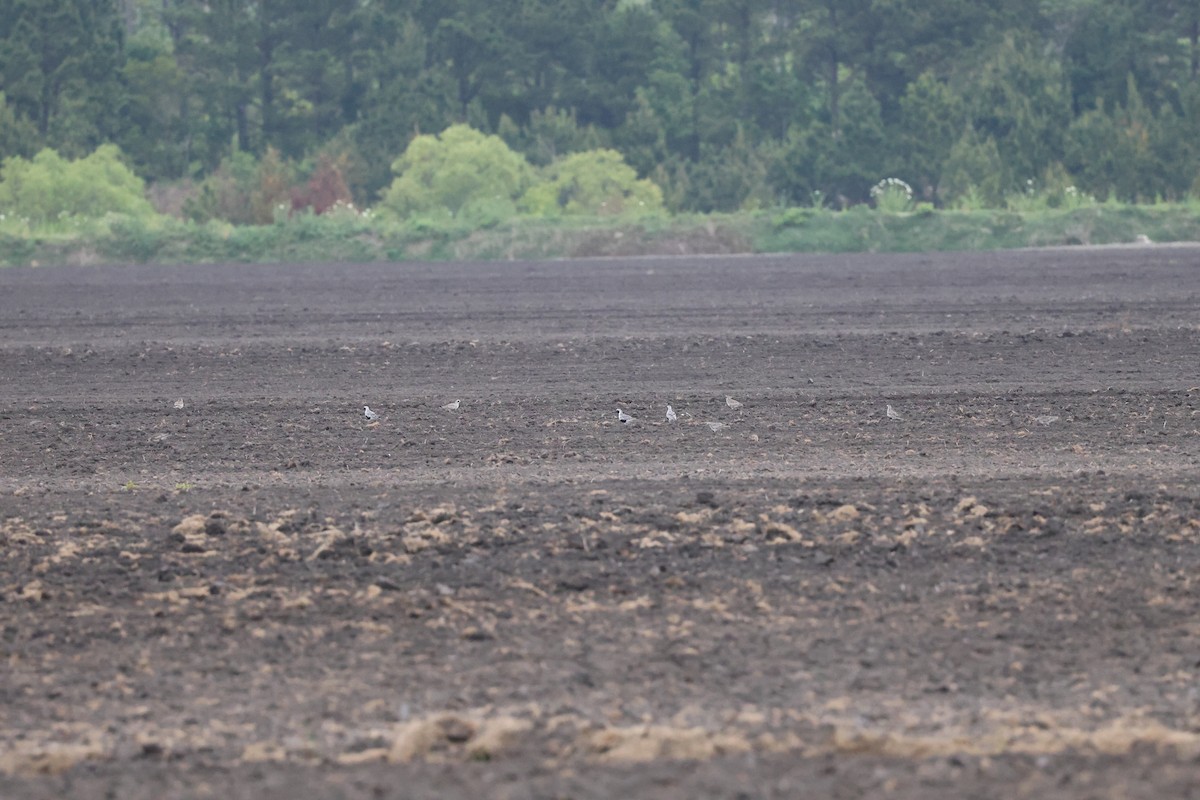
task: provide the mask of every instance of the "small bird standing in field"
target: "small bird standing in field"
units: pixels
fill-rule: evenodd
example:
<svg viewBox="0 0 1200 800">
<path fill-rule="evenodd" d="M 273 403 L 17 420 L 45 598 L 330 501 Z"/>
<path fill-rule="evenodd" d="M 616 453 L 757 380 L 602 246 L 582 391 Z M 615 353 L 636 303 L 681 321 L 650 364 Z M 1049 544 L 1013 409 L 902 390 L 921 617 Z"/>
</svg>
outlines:
<svg viewBox="0 0 1200 800">
<path fill-rule="evenodd" d="M 1060 417 L 1053 415 L 1043 415 L 1035 418 L 1035 420 L 1039 425 L 1048 426 L 1057 421 Z"/>
<path fill-rule="evenodd" d="M 460 408 L 461 400 L 456 399 L 452 402 L 441 406 L 442 409 L 449 411 L 456 411 Z"/>
<path fill-rule="evenodd" d="M 735 410 L 740 410 L 744 404 L 734 399 L 730 396 L 726 396 L 725 399 L 726 404 L 730 409 Z"/>
<path fill-rule="evenodd" d="M 185 404 L 183 399 L 181 397 L 175 401 L 173 405 L 175 409 L 183 409 Z"/>
<path fill-rule="evenodd" d="M 714 432 L 718 432 L 728 426 L 724 423 L 720 422 L 707 422 L 706 425 Z"/>
<path fill-rule="evenodd" d="M 379 420 L 379 415 L 368 406 L 364 405 L 364 415 L 367 420 L 373 422 Z"/>
<path fill-rule="evenodd" d="M 889 419 L 898 420 L 904 418 L 894 409 L 892 405 L 888 404 L 886 407 L 886 415 Z"/>
<path fill-rule="evenodd" d="M 670 404 L 668 403 L 666 413 L 666 422 L 673 423 L 677 421 L 677 415 L 676 413 Z"/>
<path fill-rule="evenodd" d="M 627 414 L 622 410 L 618 408 L 617 413 L 618 420 L 622 423 L 625 424 L 632 422 L 634 418 Z"/>
</svg>

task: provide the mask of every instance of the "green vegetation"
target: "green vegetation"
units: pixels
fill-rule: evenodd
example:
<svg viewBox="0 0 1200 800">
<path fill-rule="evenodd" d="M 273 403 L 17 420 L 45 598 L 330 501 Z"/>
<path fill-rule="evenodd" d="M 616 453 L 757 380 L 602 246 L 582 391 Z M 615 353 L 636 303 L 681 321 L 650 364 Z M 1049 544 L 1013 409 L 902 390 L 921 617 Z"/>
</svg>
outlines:
<svg viewBox="0 0 1200 800">
<path fill-rule="evenodd" d="M 439 136 L 424 135 L 416 137 L 408 146 L 403 155 L 392 164 L 392 170 L 397 176 L 383 197 L 380 208 L 400 219 L 416 216 L 433 219 L 456 220 L 477 225 L 492 224 L 515 216 L 517 201 L 533 181 L 533 170 L 522 156 L 514 152 L 499 137 L 482 134 L 465 125 L 455 125 L 448 128 Z"/>
<path fill-rule="evenodd" d="M 1145 235 L 1155 242 L 1200 241 L 1200 209 L 1188 204 L 1127 205 L 1091 202 L 1083 205 L 1050 207 L 1044 200 L 1041 208 L 1021 212 L 994 209 L 936 210 L 924 204 L 911 212 L 889 214 L 860 205 L 844 211 L 808 207 L 708 215 L 653 215 L 642 217 L 576 216 L 553 219 L 523 215 L 485 229 L 450 219 L 417 218 L 403 222 L 386 221 L 349 211 L 320 215 L 304 213 L 268 226 L 235 226 L 218 220 L 201 224 L 167 219 L 151 224 L 130 220 L 93 234 L 16 237 L 0 233 L 0 264 L 28 264 L 122 262 L 196 263 L 209 262 L 354 262 L 421 259 L 441 260 L 582 257 L 640 254 L 679 255 L 693 253 L 912 251 L 993 249 L 1030 246 L 1128 244 Z"/>
<path fill-rule="evenodd" d="M 634 170 L 625 163 L 620 153 L 606 149 L 576 153 L 553 162 L 543 170 L 543 178 L 525 194 L 523 206 L 535 216 L 590 216 L 639 217 L 663 213 L 662 190 L 650 180 L 638 180 Z"/>
<path fill-rule="evenodd" d="M 0 212 L 5 216 L 0 229 L 18 229 L 41 230 L 58 227 L 87 226 L 97 220 L 113 216 L 147 219 L 157 216 L 145 197 L 142 180 L 123 164 L 118 149 L 112 145 L 104 145 L 88 156 L 75 161 L 67 161 L 51 150 L 42 150 L 31 161 L 18 157 L 8 158 L 0 169 Z"/>
<path fill-rule="evenodd" d="M 664 0 L 460 0 L 339 0 L 298 6 L 252 0 L 0 0 L 0 259 L 9 264 L 54 259 L 201 259 L 449 257 L 461 252 L 571 252 L 578 232 L 607 226 L 629 244 L 690 224 L 696 214 L 721 214 L 698 227 L 733 230 L 742 249 L 863 247 L 1018 242 L 1049 219 L 1035 239 L 1108 240 L 1116 202 L 1186 211 L 1200 187 L 1200 4 L 1153 0 Z M 812 209 L 803 226 L 762 225 L 763 219 L 798 219 Z M 1015 213 L 1023 221 L 1014 237 L 996 234 Z M 1077 226 L 1089 213 L 1102 221 L 1055 235 L 1054 224 Z M 979 213 L 988 235 L 966 233 Z"/>
</svg>

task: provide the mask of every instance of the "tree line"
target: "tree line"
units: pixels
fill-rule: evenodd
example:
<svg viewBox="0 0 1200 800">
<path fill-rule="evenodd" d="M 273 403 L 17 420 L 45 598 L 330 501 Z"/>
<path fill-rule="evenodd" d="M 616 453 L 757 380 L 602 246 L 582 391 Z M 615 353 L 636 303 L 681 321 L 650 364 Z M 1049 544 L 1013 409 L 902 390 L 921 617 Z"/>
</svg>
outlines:
<svg viewBox="0 0 1200 800">
<path fill-rule="evenodd" d="M 286 164 L 292 181 L 333 169 L 360 206 L 378 203 L 394 180 L 390 167 L 415 138 L 461 125 L 498 137 L 537 168 L 582 151 L 615 151 L 642 177 L 656 183 L 669 210 L 709 212 L 768 206 L 860 203 L 885 176 L 903 179 L 924 202 L 993 205 L 1037 188 L 1140 201 L 1200 194 L 1200 4 L 1190 0 L 311 0 L 0 0 L 0 157 L 30 157 L 46 147 L 72 159 L 115 144 L 136 174 L 153 185 L 189 180 L 202 185 L 255 163 Z"/>
</svg>

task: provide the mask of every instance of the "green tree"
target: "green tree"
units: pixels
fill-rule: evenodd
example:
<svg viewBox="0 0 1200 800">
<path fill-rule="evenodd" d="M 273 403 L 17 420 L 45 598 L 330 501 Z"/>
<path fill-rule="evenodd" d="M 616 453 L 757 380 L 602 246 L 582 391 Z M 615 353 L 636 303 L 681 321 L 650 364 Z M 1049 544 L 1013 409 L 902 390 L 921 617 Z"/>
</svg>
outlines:
<svg viewBox="0 0 1200 800">
<path fill-rule="evenodd" d="M 422 4 L 419 13 L 424 21 L 431 58 L 446 67 L 453 86 L 456 105 L 455 112 L 458 119 L 465 120 L 473 103 L 503 95 L 513 79 L 511 65 L 523 55 L 521 45 L 509 36 L 513 22 L 519 12 L 519 0 L 460 0 L 452 4 L 434 3 Z"/>
<path fill-rule="evenodd" d="M 1002 207 L 1006 188 L 1003 177 L 1004 171 L 999 149 L 994 139 L 989 136 L 982 136 L 969 124 L 950 150 L 948 157 L 942 168 L 938 192 L 939 198 L 949 205 L 964 205 L 977 203 L 983 207 L 992 208 Z"/>
<path fill-rule="evenodd" d="M 623 124 L 613 132 L 613 142 L 639 174 L 647 174 L 665 162 L 672 153 L 667 142 L 667 126 L 662 117 L 654 107 L 646 90 L 639 88 L 636 93 L 635 105 L 626 116 Z"/>
<path fill-rule="evenodd" d="M 531 213 L 542 216 L 575 215 L 604 216 L 642 216 L 661 213 L 663 209 L 662 190 L 651 181 L 639 178 L 617 151 L 602 149 L 572 154 L 552 164 L 545 169 L 542 179 L 529 189 L 522 200 L 522 205 Z"/>
<path fill-rule="evenodd" d="M 335 136 L 345 124 L 359 117 L 364 97 L 364 86 L 357 53 L 373 39 L 361 28 L 367 17 L 359 12 L 376 4 L 355 0 L 321 0 L 302 4 L 260 2 L 260 13 L 270 12 L 276 18 L 272 24 L 259 26 L 258 48 L 260 65 L 259 90 L 264 140 L 290 158 L 300 158 Z"/>
<path fill-rule="evenodd" d="M 660 12 L 655 7 L 660 4 L 618 4 L 597 29 L 597 43 L 589 81 L 571 101 L 582 123 L 612 129 L 619 127 L 643 100 L 648 101 L 668 127 L 662 132 L 674 142 L 686 140 L 689 146 L 694 145 L 691 114 L 691 104 L 694 97 L 697 72 L 688 66 L 686 52 L 687 46 L 675 28 L 664 17 L 675 3 L 671 0 L 663 4 L 669 10 Z M 686 124 L 680 119 L 681 115 L 689 117 Z"/>
<path fill-rule="evenodd" d="M 259 141 L 254 103 L 259 61 L 255 49 L 255 4 L 250 0 L 178 0 L 165 16 L 174 38 L 176 59 L 185 77 L 188 106 L 184 113 L 189 122 L 189 132 L 193 141 L 193 155 L 205 171 L 214 169 L 227 157 L 239 150 L 254 152 Z"/>
<path fill-rule="evenodd" d="M 805 129 L 795 131 L 780 149 L 778 164 L 772 175 L 772 183 L 783 197 L 796 204 L 807 204 L 816 191 L 844 206 L 868 201 L 870 189 L 881 177 L 888 162 L 885 132 L 882 122 L 880 106 L 861 81 L 851 81 L 840 94 L 840 126 L 836 128 L 826 122 L 818 122 Z"/>
<path fill-rule="evenodd" d="M 1005 193 L 1020 190 L 1028 179 L 1038 177 L 1052 164 L 1063 159 L 1063 136 L 1071 120 L 1070 106 L 1060 63 L 1041 57 L 1030 43 L 1009 39 L 999 45 L 966 87 L 970 98 L 969 110 L 973 126 L 983 137 L 993 139 L 1000 153 L 1005 168 L 1002 177 Z"/>
<path fill-rule="evenodd" d="M 122 70 L 122 76 L 129 92 L 122 128 L 117 138 L 138 172 L 150 181 L 176 179 L 187 174 L 190 159 L 184 102 L 185 80 L 172 51 L 170 39 L 161 33 L 139 32 L 130 37 L 126 51 L 127 58 Z"/>
<path fill-rule="evenodd" d="M 1070 86 L 1073 109 L 1077 114 L 1094 107 L 1102 99 L 1110 108 L 1128 102 L 1127 77 L 1132 75 L 1144 102 L 1154 109 L 1169 101 L 1177 104 L 1177 88 L 1195 80 L 1198 60 L 1197 39 L 1200 35 L 1200 5 L 1173 0 L 1054 0 L 1050 4 L 1058 29 L 1063 30 L 1062 43 L 1064 70 Z"/>
<path fill-rule="evenodd" d="M 114 0 L 0 0 L 0 89 L 17 112 L 34 123 L 41 143 L 78 156 L 92 149 L 116 132 L 125 95 L 119 79 L 123 55 L 123 28 Z"/>
<path fill-rule="evenodd" d="M 1181 112 L 1173 117 L 1163 130 L 1165 163 L 1183 190 L 1193 198 L 1200 198 L 1200 143 L 1195 134 L 1200 128 L 1200 80 L 1193 80 L 1182 90 L 1180 100 Z"/>
<path fill-rule="evenodd" d="M 396 9 L 373 3 L 360 7 L 358 29 L 364 38 L 356 71 L 360 78 L 363 93 L 357 118 L 350 126 L 350 135 L 364 162 L 373 165 L 390 164 L 414 137 L 424 132 L 442 130 L 460 118 L 454 81 L 447 67 L 432 55 L 427 30 L 407 9 Z M 388 170 L 376 168 L 370 171 L 365 181 L 366 201 L 373 201 L 388 187 L 392 176 Z"/>
<path fill-rule="evenodd" d="M 1072 121 L 1065 138 L 1065 166 L 1078 180 L 1081 189 L 1102 199 L 1106 198 L 1113 190 L 1117 177 L 1118 131 L 1116 122 L 1106 109 L 1103 102 L 1098 102 L 1096 107 L 1081 114 Z"/>
<path fill-rule="evenodd" d="M 1126 93 L 1128 101 L 1110 113 L 1101 105 L 1077 118 L 1068 130 L 1065 165 L 1079 180 L 1084 189 L 1100 197 L 1112 194 L 1122 201 L 1133 202 L 1152 200 L 1161 196 L 1179 196 L 1188 190 L 1191 174 L 1177 169 L 1190 161 L 1188 156 L 1194 131 L 1183 140 L 1179 139 L 1181 120 L 1168 105 L 1157 118 L 1143 102 L 1133 77 L 1129 75 Z M 1173 168 L 1162 156 L 1176 150 Z"/>
<path fill-rule="evenodd" d="M 932 73 L 926 72 L 908 86 L 900 102 L 901 115 L 895 133 L 899 139 L 897 151 L 897 167 L 894 171 L 909 178 L 918 198 L 933 201 L 941 178 L 942 168 L 952 147 L 961 135 L 966 118 L 965 104 L 946 82 L 937 79 Z"/>
<path fill-rule="evenodd" d="M 36 128 L 30 120 L 19 113 L 8 104 L 4 93 L 0 91 L 0 162 L 14 156 L 29 157 L 36 148 L 38 138 Z"/>
<path fill-rule="evenodd" d="M 546 166 L 558 158 L 576 152 L 601 148 L 607 139 L 594 125 L 580 126 L 575 112 L 551 106 L 542 111 L 536 110 L 531 113 L 529 121 L 525 126 L 519 127 L 506 116 L 502 117 L 499 134 L 512 147 L 523 154 L 530 163 L 538 167 Z"/>
<path fill-rule="evenodd" d="M 768 180 L 768 172 L 773 153 L 769 145 L 754 146 L 740 129 L 733 142 L 725 148 L 706 147 L 699 161 L 690 165 L 688 177 L 689 189 L 684 208 L 691 211 L 706 212 L 728 212 L 746 209 L 757 209 L 774 205 L 775 194 Z"/>
<path fill-rule="evenodd" d="M 842 122 L 842 98 L 846 75 L 855 75 L 855 67 L 863 64 L 874 35 L 878 30 L 877 16 L 873 12 L 870 0 L 805 0 L 803 13 L 805 24 L 812 33 L 804 56 L 807 68 L 814 82 L 823 88 L 825 95 L 825 122 L 834 134 L 840 130 Z"/>
<path fill-rule="evenodd" d="M 881 103 L 885 123 L 893 123 L 902 112 L 899 105 L 910 86 L 926 73 L 945 80 L 1007 36 L 1034 36 L 1043 25 L 1041 5 L 1048 0 L 871 0 L 867 33 L 859 61 L 868 87 Z"/>
<path fill-rule="evenodd" d="M 523 157 L 513 151 L 497 136 L 484 134 L 464 125 L 453 125 L 438 135 L 423 135 L 415 137 L 405 151 L 391 166 L 396 177 L 382 199 L 381 207 L 402 218 L 418 214 L 448 217 L 476 223 L 494 222 L 512 216 L 516 209 L 516 202 L 532 183 L 533 171 Z"/>
</svg>

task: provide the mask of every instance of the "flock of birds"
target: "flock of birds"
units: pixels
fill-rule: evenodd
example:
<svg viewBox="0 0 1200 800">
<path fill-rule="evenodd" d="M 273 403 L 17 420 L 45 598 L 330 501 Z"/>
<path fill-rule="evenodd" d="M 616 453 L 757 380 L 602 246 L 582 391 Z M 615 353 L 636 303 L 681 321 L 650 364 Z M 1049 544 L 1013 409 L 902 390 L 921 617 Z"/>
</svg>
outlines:
<svg viewBox="0 0 1200 800">
<path fill-rule="evenodd" d="M 1052 415 L 1041 415 L 1034 418 L 1035 422 L 1043 426 L 1048 426 L 1059 420 L 1060 416 Z M 373 423 L 380 420 L 380 415 L 368 405 L 363 406 L 363 415 L 368 422 Z M 627 425 L 636 421 L 634 417 L 628 414 L 623 409 L 617 408 L 617 418 L 620 423 Z M 731 410 L 740 411 L 743 407 L 743 403 L 728 395 L 724 398 L 726 406 Z M 679 418 L 672 405 L 668 404 L 666 408 L 665 419 L 668 424 L 677 423 Z M 885 414 L 888 419 L 895 420 L 902 420 L 903 416 L 890 404 L 886 404 Z M 461 399 L 457 399 L 441 406 L 443 410 L 454 412 L 459 410 L 461 406 Z M 711 421 L 705 423 L 713 432 L 717 432 L 728 426 L 727 422 Z M 180 398 L 174 402 L 174 408 L 181 410 L 184 406 L 184 400 Z"/>
<path fill-rule="evenodd" d="M 745 404 L 726 394 L 725 403 L 729 409 L 740 412 Z M 635 423 L 636 419 L 618 407 L 617 412 L 617 420 L 624 424 Z M 678 415 L 671 404 L 667 404 L 665 418 L 667 423 L 677 423 Z M 891 404 L 887 404 L 885 413 L 888 419 L 899 420 L 903 418 L 894 408 Z M 714 421 L 704 423 L 713 431 L 717 432 L 728 426 L 725 422 Z"/>
<path fill-rule="evenodd" d="M 617 420 L 625 426 L 635 422 L 636 418 L 627 413 L 623 409 L 617 408 Z M 726 394 L 725 403 L 729 409 L 740 412 L 745 404 Z M 678 423 L 679 415 L 669 403 L 666 407 L 665 419 L 667 423 Z M 885 416 L 889 419 L 894 420 L 902 420 L 903 416 L 890 404 L 886 404 Z M 1044 426 L 1048 426 L 1058 420 L 1059 416 L 1044 415 L 1034 418 L 1037 423 Z M 364 405 L 364 417 L 370 422 L 377 422 L 381 416 L 367 405 Z M 704 422 L 714 433 L 728 427 L 727 423 L 716 421 Z M 461 400 L 457 399 L 440 407 L 445 411 L 457 411 L 461 406 Z M 176 406 L 181 407 L 182 401 Z"/>
<path fill-rule="evenodd" d="M 617 418 L 620 423 L 628 425 L 636 421 L 636 418 L 628 414 L 623 409 L 617 408 Z M 1035 422 L 1044 426 L 1048 426 L 1059 420 L 1060 416 L 1050 415 L 1042 415 L 1035 418 Z M 740 412 L 745 404 L 726 394 L 725 403 L 729 409 Z M 677 423 L 679 417 L 672 405 L 668 404 L 666 408 L 665 419 L 667 423 Z M 903 416 L 890 404 L 886 404 L 885 416 L 889 419 L 894 420 L 902 420 Z M 376 422 L 380 419 L 380 415 L 368 406 L 364 405 L 364 417 L 370 422 Z M 458 411 L 461 406 L 461 399 L 457 399 L 441 406 L 444 411 Z M 705 423 L 713 432 L 717 432 L 728 426 L 727 422 L 711 421 Z M 183 399 L 176 401 L 175 405 L 177 409 L 183 407 Z"/>
<path fill-rule="evenodd" d="M 620 423 L 627 425 L 636 421 L 636 419 L 618 407 L 617 412 L 617 418 Z M 678 422 L 678 415 L 671 404 L 668 404 L 666 408 L 665 419 L 667 423 L 674 423 Z M 726 406 L 733 410 L 740 410 L 744 404 L 727 395 L 725 399 Z M 705 422 L 712 431 L 716 432 L 726 427 L 726 423 L 718 422 Z"/>
<path fill-rule="evenodd" d="M 1043 414 L 1032 419 L 1040 425 L 1049 426 L 1058 421 L 1058 417 L 1050 414 Z M 379 414 L 371 409 L 370 405 L 363 405 L 362 410 L 362 416 L 366 416 L 367 422 L 379 422 Z M 617 421 L 625 425 L 638 421 L 621 409 L 617 408 Z M 905 418 L 899 412 L 892 407 L 892 403 L 888 403 L 884 414 L 891 420 L 901 420 Z M 729 396 L 725 395 L 725 403 L 730 410 L 739 411 L 743 408 L 743 403 Z M 668 423 L 679 422 L 679 416 L 668 402 L 666 419 Z M 456 411 L 462 407 L 461 398 L 446 404 L 441 409 L 448 411 Z M 728 426 L 727 422 L 705 422 L 707 426 L 715 433 Z M 184 408 L 184 401 L 178 399 L 175 403 L 175 408 Z"/>
<path fill-rule="evenodd" d="M 377 422 L 381 416 L 368 405 L 364 405 L 363 410 L 364 417 L 370 422 Z M 626 425 L 635 422 L 635 418 L 618 407 L 617 412 L 617 420 Z M 678 415 L 669 403 L 666 409 L 666 422 L 673 423 L 678 422 Z M 726 405 L 733 410 L 740 410 L 744 404 L 727 395 L 725 399 Z M 445 411 L 457 411 L 461 406 L 461 400 L 457 399 L 440 407 Z M 724 422 L 707 422 L 706 424 L 714 433 L 728 426 Z M 894 410 L 891 405 L 887 405 L 887 413 L 890 418 L 899 419 L 900 417 Z"/>
</svg>

